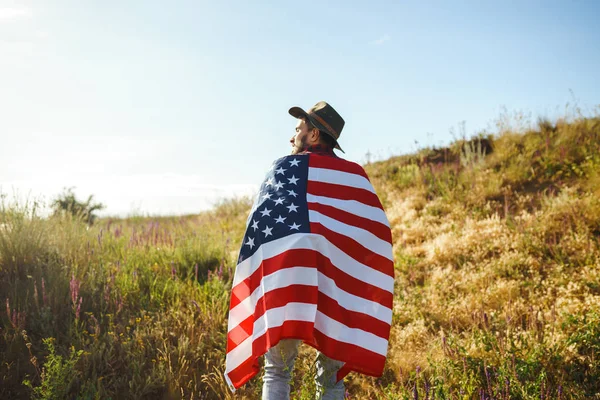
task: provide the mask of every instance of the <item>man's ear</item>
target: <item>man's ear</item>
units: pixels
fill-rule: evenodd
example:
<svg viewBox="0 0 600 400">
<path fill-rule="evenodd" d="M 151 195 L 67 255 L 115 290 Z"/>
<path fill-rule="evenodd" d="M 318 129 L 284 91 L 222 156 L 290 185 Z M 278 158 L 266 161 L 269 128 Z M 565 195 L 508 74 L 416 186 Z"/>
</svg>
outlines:
<svg viewBox="0 0 600 400">
<path fill-rule="evenodd" d="M 314 143 L 318 143 L 320 139 L 320 132 L 317 128 L 313 128 L 311 132 L 312 133 L 311 138 L 312 140 L 313 138 Z"/>
</svg>

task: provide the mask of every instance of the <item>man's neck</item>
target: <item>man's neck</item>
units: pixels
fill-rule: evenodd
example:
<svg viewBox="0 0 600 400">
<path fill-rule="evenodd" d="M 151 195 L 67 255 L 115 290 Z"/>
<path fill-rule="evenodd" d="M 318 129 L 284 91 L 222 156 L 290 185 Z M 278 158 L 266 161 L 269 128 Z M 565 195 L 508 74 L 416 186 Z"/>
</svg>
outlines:
<svg viewBox="0 0 600 400">
<path fill-rule="evenodd" d="M 335 154 L 332 147 L 323 144 L 317 143 L 318 144 L 314 144 L 306 146 L 303 150 L 303 152 L 320 153 L 331 154 Z"/>
</svg>

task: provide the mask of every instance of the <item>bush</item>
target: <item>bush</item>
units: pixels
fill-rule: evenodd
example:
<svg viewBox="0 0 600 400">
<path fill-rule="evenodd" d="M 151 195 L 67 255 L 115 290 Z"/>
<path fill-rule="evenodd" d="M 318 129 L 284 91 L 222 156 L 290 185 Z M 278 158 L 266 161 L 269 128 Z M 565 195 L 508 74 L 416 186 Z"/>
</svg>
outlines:
<svg viewBox="0 0 600 400">
<path fill-rule="evenodd" d="M 96 218 L 95 212 L 103 209 L 106 207 L 101 203 L 93 203 L 93 195 L 90 195 L 86 201 L 79 201 L 73 192 L 73 188 L 68 188 L 52 202 L 52 207 L 57 214 L 66 213 L 70 214 L 77 218 L 81 219 L 90 225 L 93 224 Z"/>
</svg>

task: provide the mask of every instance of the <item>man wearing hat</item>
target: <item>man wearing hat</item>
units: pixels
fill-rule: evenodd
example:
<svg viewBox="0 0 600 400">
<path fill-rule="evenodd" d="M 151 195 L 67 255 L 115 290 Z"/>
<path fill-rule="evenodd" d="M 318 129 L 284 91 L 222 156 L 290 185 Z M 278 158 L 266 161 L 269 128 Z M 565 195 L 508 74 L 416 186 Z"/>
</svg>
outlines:
<svg viewBox="0 0 600 400">
<path fill-rule="evenodd" d="M 320 101 L 307 112 L 299 107 L 293 107 L 289 109 L 289 113 L 298 120 L 294 134 L 290 140 L 293 155 L 313 153 L 337 157 L 333 150 L 334 148 L 343 152 L 337 141 L 345 124 L 344 120 L 333 107 L 324 101 Z M 271 400 L 288 399 L 290 390 L 289 383 L 301 340 L 293 339 L 282 339 L 278 344 L 270 349 L 265 355 L 263 386 L 263 400 Z M 336 375 L 343 363 L 325 356 L 322 352 L 317 352 L 316 363 L 316 381 L 317 389 L 321 399 L 335 400 L 344 398 L 344 387 L 343 380 L 336 382 Z"/>
<path fill-rule="evenodd" d="M 337 142 L 345 123 L 343 119 L 335 110 L 332 106 L 322 100 L 306 112 L 299 107 L 292 107 L 289 111 L 290 114 L 299 120 L 296 127 L 296 132 L 292 137 L 290 141 L 292 145 L 292 154 L 297 154 L 307 151 L 314 152 L 315 150 L 319 152 L 325 152 L 334 156 L 333 148 L 343 151 Z"/>
<path fill-rule="evenodd" d="M 333 149 L 342 150 L 338 142 L 345 121 L 330 104 L 321 101 L 307 111 L 293 106 L 288 113 L 298 119 L 294 135 L 290 138 L 291 154 L 275 160 L 268 172 L 249 215 L 233 281 L 228 325 L 225 379 L 233 392 L 260 372 L 259 357 L 264 355 L 263 400 L 287 400 L 290 394 L 290 382 L 299 344 L 303 342 L 317 349 L 315 382 L 317 397 L 322 400 L 337 400 L 345 398 L 343 378 L 351 371 L 372 376 L 381 376 L 384 368 L 392 319 L 394 272 L 391 229 L 381 203 L 364 169 L 358 164 L 338 157 Z"/>
</svg>

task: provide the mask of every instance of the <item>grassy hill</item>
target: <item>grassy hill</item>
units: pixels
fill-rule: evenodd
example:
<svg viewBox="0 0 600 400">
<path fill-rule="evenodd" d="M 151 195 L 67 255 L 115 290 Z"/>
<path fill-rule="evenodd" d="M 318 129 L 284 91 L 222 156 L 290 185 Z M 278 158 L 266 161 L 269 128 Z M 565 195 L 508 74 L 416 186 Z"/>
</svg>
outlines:
<svg viewBox="0 0 600 400">
<path fill-rule="evenodd" d="M 347 380 L 348 396 L 353 399 L 445 398 L 450 399 L 574 399 L 598 396 L 600 383 L 600 118 L 579 118 L 553 123 L 541 120 L 537 129 L 524 132 L 505 130 L 468 140 L 457 140 L 447 148 L 428 149 L 365 166 L 383 202 L 393 228 L 396 280 L 393 325 L 385 374 L 377 379 L 351 374 Z M 226 200 L 212 211 L 183 218 L 138 218 L 126 220 L 102 220 L 90 227 L 69 217 L 38 218 L 34 205 L 3 206 L 0 212 L 0 298 L 7 306 L 0 314 L 0 398 L 88 399 L 153 398 L 217 399 L 230 398 L 259 399 L 261 381 L 259 376 L 231 397 L 223 379 L 226 321 L 232 274 L 250 203 L 248 199 Z M 314 352 L 303 349 L 294 376 L 293 396 L 298 399 L 313 398 Z"/>
</svg>

